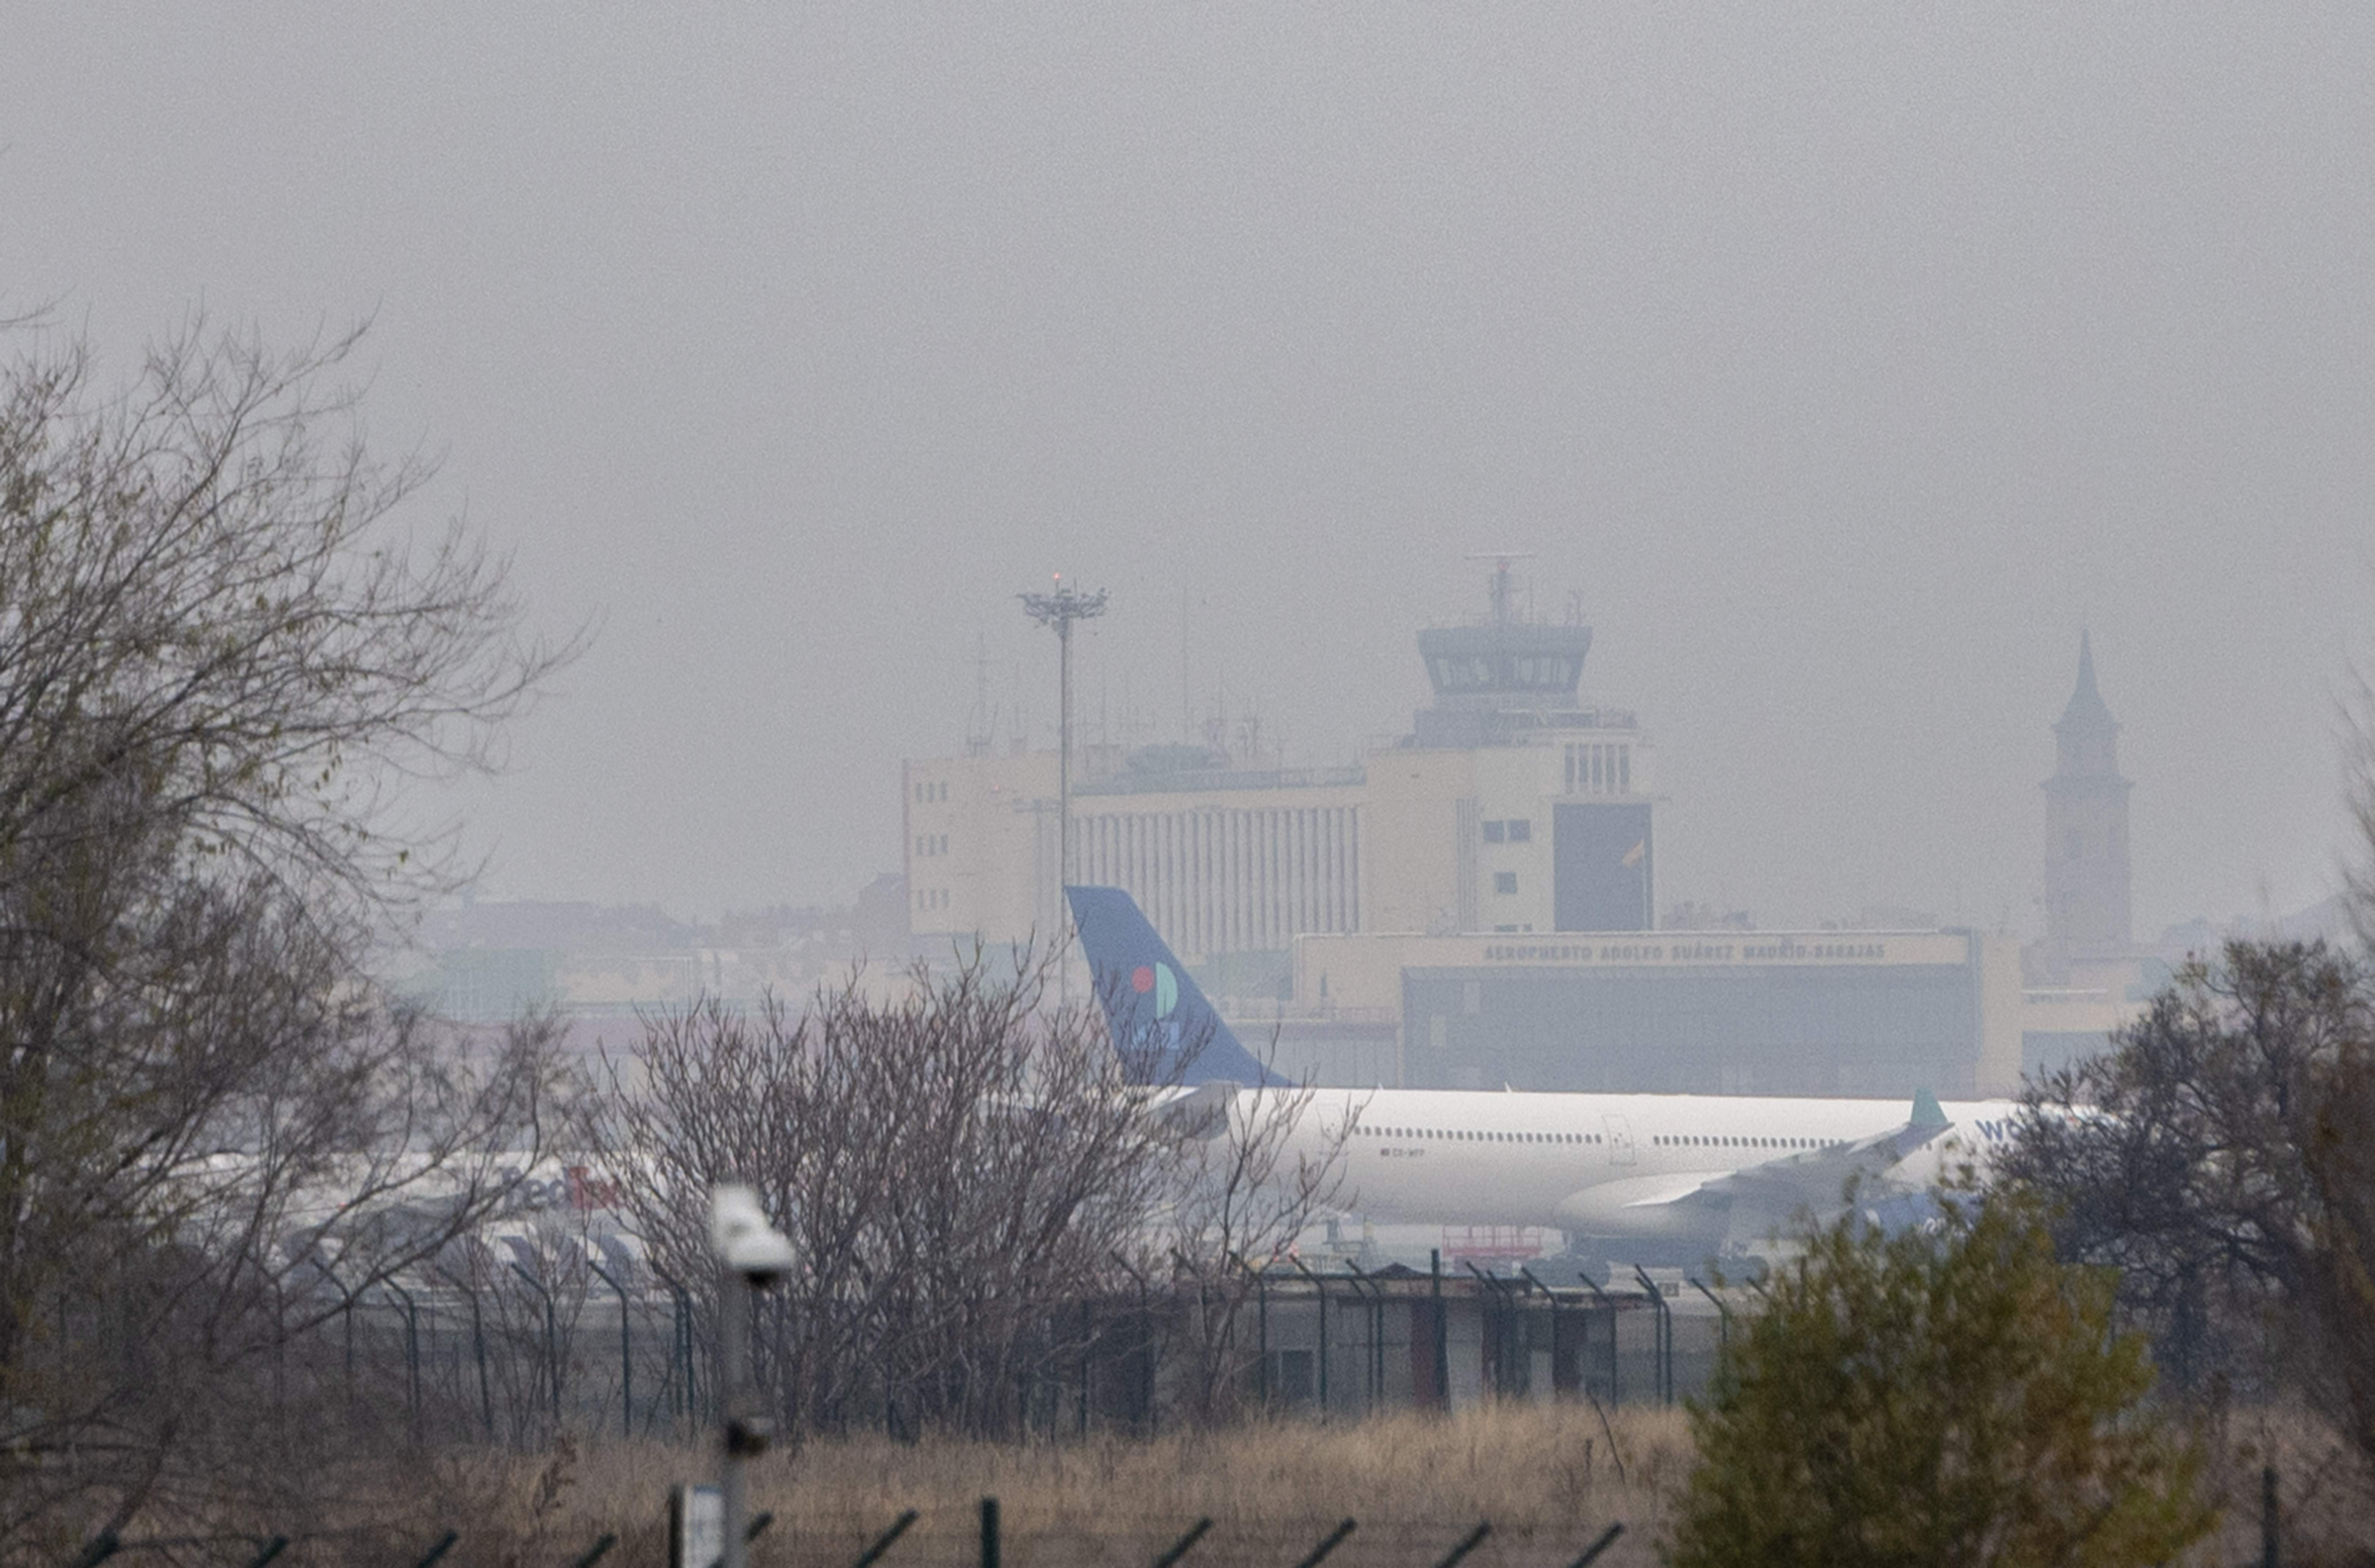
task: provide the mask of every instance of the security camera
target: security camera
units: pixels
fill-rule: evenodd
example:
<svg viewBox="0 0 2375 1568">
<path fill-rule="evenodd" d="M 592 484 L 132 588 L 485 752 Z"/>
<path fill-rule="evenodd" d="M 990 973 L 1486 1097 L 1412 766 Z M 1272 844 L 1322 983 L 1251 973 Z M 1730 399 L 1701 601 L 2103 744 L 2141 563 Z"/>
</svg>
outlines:
<svg viewBox="0 0 2375 1568">
<path fill-rule="evenodd" d="M 713 1246 L 727 1267 L 744 1277 L 753 1287 L 763 1289 L 791 1271 L 798 1258 L 791 1241 L 770 1224 L 751 1187 L 737 1184 L 722 1184 L 713 1189 L 711 1222 Z"/>
</svg>

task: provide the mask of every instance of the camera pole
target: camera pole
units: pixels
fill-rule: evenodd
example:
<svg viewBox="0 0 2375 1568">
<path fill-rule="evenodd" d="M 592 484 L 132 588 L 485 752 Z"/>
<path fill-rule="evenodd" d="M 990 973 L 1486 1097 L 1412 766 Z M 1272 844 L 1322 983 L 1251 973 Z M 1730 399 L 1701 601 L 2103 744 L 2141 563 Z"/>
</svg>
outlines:
<svg viewBox="0 0 2375 1568">
<path fill-rule="evenodd" d="M 764 1444 L 763 1432 L 753 1432 L 749 1409 L 750 1337 L 752 1300 L 751 1284 L 743 1273 L 729 1265 L 720 1265 L 720 1330 L 723 1453 L 721 1488 L 724 1539 L 721 1568 L 747 1568 L 747 1468 L 750 1456 Z"/>
<path fill-rule="evenodd" d="M 797 1261 L 792 1243 L 770 1224 L 750 1186 L 723 1183 L 711 1190 L 711 1241 L 719 1259 L 721 1466 L 720 1498 L 724 1538 L 719 1568 L 746 1568 L 748 1520 L 747 1466 L 750 1458 L 764 1451 L 772 1434 L 769 1420 L 758 1409 L 750 1383 L 750 1340 L 753 1292 L 784 1278 Z"/>
</svg>

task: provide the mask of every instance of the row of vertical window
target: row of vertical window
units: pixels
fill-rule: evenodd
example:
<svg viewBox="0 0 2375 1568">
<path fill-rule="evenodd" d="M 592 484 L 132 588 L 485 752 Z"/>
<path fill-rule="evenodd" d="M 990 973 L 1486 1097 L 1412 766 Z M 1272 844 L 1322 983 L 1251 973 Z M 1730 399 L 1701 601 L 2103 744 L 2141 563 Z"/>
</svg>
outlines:
<svg viewBox="0 0 2375 1568">
<path fill-rule="evenodd" d="M 1624 795 L 1632 793 L 1629 744 L 1611 742 L 1567 743 L 1564 748 L 1565 774 L 1564 792 L 1569 794 L 1598 795 Z"/>
<path fill-rule="evenodd" d="M 1531 824 L 1529 819 L 1484 820 L 1482 824 L 1482 836 L 1485 843 L 1530 843 L 1531 838 Z"/>
<path fill-rule="evenodd" d="M 1154 924 L 1184 951 L 1217 952 L 1283 948 L 1300 932 L 1350 932 L 1358 928 L 1358 808 L 1341 807 L 1210 808 L 1158 813 L 1100 813 L 1075 820 L 1075 871 L 1081 881 L 1108 883 L 1129 890 Z"/>
<path fill-rule="evenodd" d="M 1390 1126 L 1371 1127 L 1355 1126 L 1354 1135 L 1373 1138 L 1427 1140 L 1510 1143 L 1585 1145 L 1604 1143 L 1604 1135 L 1590 1133 L 1507 1132 Z"/>
<path fill-rule="evenodd" d="M 916 782 L 913 787 L 914 802 L 919 804 L 944 802 L 948 799 L 948 784 L 946 781 Z"/>
<path fill-rule="evenodd" d="M 919 911 L 943 910 L 950 906 L 950 890 L 943 889 L 918 889 L 914 893 L 914 907 Z"/>
<path fill-rule="evenodd" d="M 948 835 L 944 833 L 920 835 L 916 838 L 915 855 L 919 857 L 943 855 L 948 853 Z"/>
</svg>

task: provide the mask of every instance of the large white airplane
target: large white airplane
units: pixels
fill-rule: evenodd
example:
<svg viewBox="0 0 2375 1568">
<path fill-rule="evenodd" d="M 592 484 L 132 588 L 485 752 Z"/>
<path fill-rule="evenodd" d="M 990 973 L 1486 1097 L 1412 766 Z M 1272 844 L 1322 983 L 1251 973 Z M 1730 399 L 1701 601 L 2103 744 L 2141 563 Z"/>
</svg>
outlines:
<svg viewBox="0 0 2375 1568">
<path fill-rule="evenodd" d="M 1313 1155 L 1340 1141 L 1346 1156 L 1346 1208 L 1385 1220 L 1544 1227 L 1565 1232 L 1578 1255 L 1648 1264 L 1694 1264 L 1713 1257 L 1762 1255 L 1804 1214 L 1822 1220 L 1839 1213 L 1849 1177 L 1861 1178 L 1859 1202 L 1883 1211 L 1917 1212 L 1930 1185 L 1964 1161 L 1984 1171 L 2019 1111 L 2011 1100 L 1940 1102 L 1925 1090 L 1911 1102 L 1846 1099 L 1328 1088 L 1295 1091 L 1246 1050 L 1124 890 L 1077 886 L 1066 890 L 1114 1041 L 1136 1078 L 1162 1088 L 1167 1108 L 1247 1119 L 1289 1091 L 1303 1098 L 1290 1147 Z"/>
</svg>

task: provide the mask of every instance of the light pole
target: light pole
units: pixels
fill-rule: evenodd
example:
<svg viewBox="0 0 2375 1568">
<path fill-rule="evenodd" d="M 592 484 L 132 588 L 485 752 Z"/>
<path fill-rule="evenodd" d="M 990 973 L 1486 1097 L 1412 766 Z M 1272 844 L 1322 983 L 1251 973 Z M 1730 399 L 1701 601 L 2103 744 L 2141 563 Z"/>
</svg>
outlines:
<svg viewBox="0 0 2375 1568">
<path fill-rule="evenodd" d="M 1055 629 L 1059 641 L 1059 828 L 1057 919 L 1060 929 L 1065 905 L 1063 889 L 1069 884 L 1072 873 L 1069 858 L 1069 784 L 1071 703 L 1070 639 L 1074 622 L 1101 616 L 1106 607 L 1107 589 L 1085 595 L 1063 582 L 1058 572 L 1049 594 L 1026 593 L 1017 595 L 1028 614 L 1041 624 Z M 1068 968 L 1059 967 L 1059 1007 L 1066 994 Z"/>
<path fill-rule="evenodd" d="M 791 1242 L 769 1223 L 750 1186 L 722 1183 L 712 1189 L 711 1221 L 713 1245 L 720 1259 L 719 1328 L 723 1458 L 720 1488 L 724 1530 L 721 1568 L 745 1568 L 747 1558 L 747 1460 L 765 1450 L 771 1434 L 770 1421 L 753 1407 L 750 1381 L 750 1336 L 753 1292 L 766 1288 L 789 1272 L 797 1258 Z"/>
</svg>

